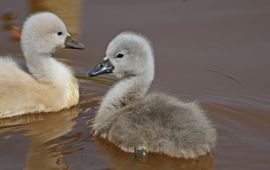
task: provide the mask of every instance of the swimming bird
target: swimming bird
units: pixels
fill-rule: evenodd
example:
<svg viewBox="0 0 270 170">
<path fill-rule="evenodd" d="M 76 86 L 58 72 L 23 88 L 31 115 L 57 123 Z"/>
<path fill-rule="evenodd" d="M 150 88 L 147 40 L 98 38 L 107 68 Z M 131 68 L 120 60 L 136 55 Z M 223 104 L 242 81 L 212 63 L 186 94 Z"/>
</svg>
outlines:
<svg viewBox="0 0 270 170">
<path fill-rule="evenodd" d="M 97 76 L 103 74 L 112 73 L 120 79 L 108 92 L 103 99 L 95 117 L 92 126 L 93 134 L 106 139 L 113 143 L 124 151 L 138 154 L 145 155 L 149 152 L 163 154 L 173 157 L 184 158 L 195 158 L 210 153 L 215 146 L 217 132 L 203 110 L 196 102 L 186 103 L 175 97 L 162 93 L 154 93 L 146 94 L 154 78 L 154 57 L 152 47 L 149 41 L 142 35 L 132 32 L 123 32 L 116 36 L 109 44 L 106 51 L 106 57 L 97 65 L 89 71 L 88 76 Z"/>
<path fill-rule="evenodd" d="M 59 17 L 52 13 L 46 12 L 31 15 L 25 22 L 23 26 L 21 38 L 21 48 L 26 62 L 27 70 L 24 69 L 17 64 L 15 60 L 7 56 L 0 57 L 0 118 L 10 117 L 29 113 L 58 111 L 72 106 L 78 103 L 79 95 L 78 85 L 72 71 L 69 67 L 53 58 L 53 54 L 57 49 L 62 48 L 83 49 L 84 45 L 71 39 L 64 23 Z"/>
</svg>

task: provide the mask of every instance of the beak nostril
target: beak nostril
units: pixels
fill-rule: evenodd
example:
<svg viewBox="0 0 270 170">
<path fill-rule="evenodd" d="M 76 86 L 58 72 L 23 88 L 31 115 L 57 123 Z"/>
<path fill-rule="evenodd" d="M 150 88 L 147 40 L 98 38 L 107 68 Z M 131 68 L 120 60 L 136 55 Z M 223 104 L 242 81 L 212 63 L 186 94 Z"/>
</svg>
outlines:
<svg viewBox="0 0 270 170">
<path fill-rule="evenodd" d="M 114 68 L 111 62 L 109 61 L 111 60 L 103 60 L 92 69 L 91 70 L 89 73 L 89 76 L 96 76 L 104 74 L 112 73 Z"/>
</svg>

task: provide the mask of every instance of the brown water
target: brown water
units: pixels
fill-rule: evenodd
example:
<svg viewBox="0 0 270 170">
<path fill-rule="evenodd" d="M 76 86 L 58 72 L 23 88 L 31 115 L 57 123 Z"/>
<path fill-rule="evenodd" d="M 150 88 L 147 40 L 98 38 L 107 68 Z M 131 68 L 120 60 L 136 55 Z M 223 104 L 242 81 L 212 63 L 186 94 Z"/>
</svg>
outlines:
<svg viewBox="0 0 270 170">
<path fill-rule="evenodd" d="M 21 26 L 24 19 L 30 14 L 37 11 L 51 11 L 57 13 L 66 23 L 71 33 L 81 39 L 86 45 L 86 51 L 62 51 L 55 54 L 58 58 L 74 68 L 80 83 L 81 98 L 79 106 L 57 113 L 29 115 L 10 119 L 0 120 L 0 170 L 22 169 L 33 170 L 67 169 L 78 170 L 91 169 L 108 170 L 151 169 L 172 170 L 176 169 L 197 170 L 217 169 L 222 170 L 265 170 L 270 169 L 270 36 L 270 1 L 266 0 L 257 1 L 253 0 L 150 0 L 146 1 L 132 0 L 127 1 L 121 0 L 108 1 L 102 0 L 94 1 L 72 0 L 67 3 L 65 0 L 52 1 L 30 0 L 10 0 L 1 2 L 0 9 L 0 15 L 11 12 L 0 21 L 1 28 L 0 35 L 0 53 L 21 56 L 20 47 L 12 26 Z M 84 78 L 88 68 L 94 65 L 104 56 L 105 48 L 113 36 L 124 30 L 133 30 L 145 34 L 153 41 L 156 57 L 156 79 L 151 90 L 163 90 L 189 100 L 198 100 L 209 114 L 218 130 L 218 143 L 213 155 L 208 155 L 197 160 L 191 160 L 175 159 L 158 155 L 151 155 L 143 160 L 137 160 L 130 154 L 125 153 L 105 141 L 92 138 L 88 122 L 95 115 L 100 98 L 109 88 L 113 82 L 112 77 L 108 77 L 91 80 Z"/>
</svg>

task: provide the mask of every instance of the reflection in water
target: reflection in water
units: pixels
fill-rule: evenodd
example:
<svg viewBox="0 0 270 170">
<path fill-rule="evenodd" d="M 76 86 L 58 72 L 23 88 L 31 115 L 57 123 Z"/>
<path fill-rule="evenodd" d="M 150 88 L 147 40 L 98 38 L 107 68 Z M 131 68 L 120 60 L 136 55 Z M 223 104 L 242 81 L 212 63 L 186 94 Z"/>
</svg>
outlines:
<svg viewBox="0 0 270 170">
<path fill-rule="evenodd" d="M 63 136 L 69 132 L 75 126 L 76 122 L 74 119 L 76 118 L 79 112 L 79 108 L 70 108 L 72 109 L 62 111 L 57 113 L 44 113 L 38 114 L 28 115 L 0 120 L 1 133 L 12 130 L 19 131 L 23 131 L 25 136 L 29 137 L 31 143 L 27 153 L 25 165 L 25 169 L 30 170 L 42 170 L 55 169 L 55 170 L 68 168 L 62 161 L 63 156 L 63 152 L 67 152 L 67 149 L 64 150 L 58 142 L 57 139 Z"/>
<path fill-rule="evenodd" d="M 230 167 L 237 167 L 234 169 L 249 169 L 247 165 L 253 164 L 254 166 L 249 168 L 252 169 L 269 169 L 269 164 L 265 164 L 269 161 L 269 154 L 270 150 L 269 148 L 270 138 L 269 134 L 270 124 L 269 125 L 270 120 L 269 111 L 259 110 L 261 109 L 255 109 L 247 106 L 231 105 L 209 103 L 202 106 L 209 112 L 212 116 L 219 132 L 218 144 L 217 149 L 216 159 L 219 159 L 217 167 L 224 167 L 224 169 L 233 169 Z"/>
<path fill-rule="evenodd" d="M 212 155 L 208 155 L 201 157 L 197 159 L 187 159 L 189 160 L 183 159 L 171 158 L 171 157 L 154 154 L 150 154 L 144 159 L 139 159 L 135 158 L 133 154 L 127 153 L 122 151 L 112 144 L 100 138 L 96 138 L 96 143 L 98 150 L 102 152 L 107 161 L 111 162 L 112 166 L 110 169 L 115 170 L 151 170 L 172 170 L 176 169 L 183 170 L 212 170 L 213 168 L 214 157 Z"/>
<path fill-rule="evenodd" d="M 2 22 L 3 20 L 1 27 L 3 31 L 7 31 L 10 35 L 10 36 L 12 39 L 13 40 L 19 41 L 20 39 L 21 32 L 21 28 L 15 25 L 13 21 L 16 19 L 16 15 L 15 14 L 11 12 L 7 12 L 7 13 L 2 14 Z"/>
<path fill-rule="evenodd" d="M 98 77 L 91 77 L 84 75 L 78 74 L 74 75 L 77 76 L 75 77 L 79 79 L 83 80 L 82 79 L 86 80 L 90 80 L 100 85 L 107 85 L 111 86 L 112 85 L 116 82 L 115 79 L 110 78 Z"/>
</svg>

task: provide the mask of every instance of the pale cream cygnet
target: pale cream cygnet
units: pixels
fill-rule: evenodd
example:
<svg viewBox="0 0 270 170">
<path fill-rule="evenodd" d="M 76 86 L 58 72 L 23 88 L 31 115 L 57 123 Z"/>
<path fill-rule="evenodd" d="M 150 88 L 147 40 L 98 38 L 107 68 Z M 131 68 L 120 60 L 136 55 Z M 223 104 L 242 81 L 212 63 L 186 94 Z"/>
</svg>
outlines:
<svg viewBox="0 0 270 170">
<path fill-rule="evenodd" d="M 123 32 L 115 37 L 107 47 L 106 56 L 101 63 L 100 63 L 89 72 L 89 76 L 96 76 L 101 74 L 112 73 L 122 79 L 112 87 L 103 99 L 92 126 L 94 134 L 106 139 L 118 146 L 123 150 L 128 152 L 145 154 L 151 152 L 168 155 L 173 157 L 196 158 L 211 152 L 216 143 L 216 131 L 212 124 L 200 106 L 196 102 L 187 103 L 182 101 L 175 97 L 160 93 L 156 93 L 146 94 L 154 78 L 154 57 L 151 45 L 146 38 L 138 34 L 130 32 Z"/>
<path fill-rule="evenodd" d="M 59 48 L 64 48 L 83 49 L 84 45 L 71 39 L 64 23 L 58 16 L 48 12 L 33 14 L 25 22 L 22 30 L 21 41 L 21 46 L 26 63 L 27 71 L 21 67 L 11 58 L 7 56 L 0 57 L 0 118 L 10 117 L 28 113 L 47 112 L 58 111 L 72 106 L 78 104 L 79 94 L 78 85 L 72 71 L 69 67 L 53 58 L 52 54 Z"/>
</svg>

